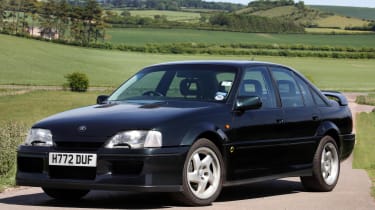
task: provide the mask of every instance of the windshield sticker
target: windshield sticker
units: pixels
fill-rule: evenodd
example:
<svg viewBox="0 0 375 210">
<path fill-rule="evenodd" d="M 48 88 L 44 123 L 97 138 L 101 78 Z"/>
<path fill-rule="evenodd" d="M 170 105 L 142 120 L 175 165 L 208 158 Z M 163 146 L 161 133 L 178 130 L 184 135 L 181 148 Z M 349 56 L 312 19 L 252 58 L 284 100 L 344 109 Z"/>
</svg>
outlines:
<svg viewBox="0 0 375 210">
<path fill-rule="evenodd" d="M 223 92 L 217 92 L 215 98 L 215 100 L 220 101 L 224 100 L 227 95 L 227 93 Z"/>
<path fill-rule="evenodd" d="M 224 100 L 225 97 L 222 95 L 216 95 L 215 98 L 215 100 L 220 101 Z"/>
<path fill-rule="evenodd" d="M 228 87 L 232 86 L 232 81 L 223 81 L 221 84 L 221 86 Z"/>
</svg>

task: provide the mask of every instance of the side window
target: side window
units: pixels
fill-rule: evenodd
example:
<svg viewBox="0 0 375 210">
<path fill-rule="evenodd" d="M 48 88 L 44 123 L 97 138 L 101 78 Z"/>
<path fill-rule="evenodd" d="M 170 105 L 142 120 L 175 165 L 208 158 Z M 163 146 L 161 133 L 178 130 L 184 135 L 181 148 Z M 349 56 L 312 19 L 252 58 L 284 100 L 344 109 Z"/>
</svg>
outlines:
<svg viewBox="0 0 375 210">
<path fill-rule="evenodd" d="M 262 107 L 267 108 L 275 108 L 277 107 L 274 90 L 273 91 L 271 80 L 268 74 L 266 67 L 250 67 L 245 70 L 245 74 L 241 82 L 238 95 L 241 96 L 257 96 L 261 98 L 262 102 Z"/>
<path fill-rule="evenodd" d="M 293 74 L 290 70 L 280 67 L 270 67 L 273 76 L 276 82 L 277 86 L 279 90 L 282 106 L 286 108 L 291 107 L 303 107 L 304 105 L 303 101 L 302 94 L 298 85 L 293 76 Z"/>
<path fill-rule="evenodd" d="M 194 98 L 192 99 L 203 98 L 208 100 L 223 101 L 229 94 L 235 77 L 235 73 L 231 72 L 202 71 L 201 74 L 198 70 L 194 75 L 192 73 L 188 74 L 181 71 L 175 74 L 171 80 L 170 85 L 166 94 L 167 97 L 176 98 Z"/>
<path fill-rule="evenodd" d="M 299 77 L 297 76 L 295 77 L 297 82 L 302 96 L 303 96 L 304 102 L 307 107 L 315 106 L 315 104 L 312 96 L 310 90 L 309 85 Z"/>
</svg>

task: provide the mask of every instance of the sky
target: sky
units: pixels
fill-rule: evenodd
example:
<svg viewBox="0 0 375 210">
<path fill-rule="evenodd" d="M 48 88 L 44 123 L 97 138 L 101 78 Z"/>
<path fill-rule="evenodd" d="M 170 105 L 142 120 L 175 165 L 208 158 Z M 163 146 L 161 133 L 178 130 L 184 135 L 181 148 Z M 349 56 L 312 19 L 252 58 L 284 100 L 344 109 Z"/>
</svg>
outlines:
<svg viewBox="0 0 375 210">
<path fill-rule="evenodd" d="M 305 4 L 308 5 L 328 5 L 343 6 L 347 6 L 366 7 L 370 7 L 375 8 L 375 0 L 304 0 Z M 204 0 L 207 1 L 224 2 L 239 3 L 243 4 L 247 4 L 251 1 L 249 0 Z M 299 0 L 293 0 L 296 2 Z"/>
</svg>

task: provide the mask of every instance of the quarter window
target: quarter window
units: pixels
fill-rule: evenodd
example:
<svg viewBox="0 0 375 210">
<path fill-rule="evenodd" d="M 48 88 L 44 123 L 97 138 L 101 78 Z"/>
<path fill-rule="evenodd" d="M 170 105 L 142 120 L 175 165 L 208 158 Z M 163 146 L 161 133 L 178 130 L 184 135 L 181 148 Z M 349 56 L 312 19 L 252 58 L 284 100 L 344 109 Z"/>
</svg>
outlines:
<svg viewBox="0 0 375 210">
<path fill-rule="evenodd" d="M 315 105 L 314 101 L 311 94 L 310 89 L 308 85 L 305 81 L 304 81 L 299 77 L 297 76 L 295 77 L 299 87 L 301 94 L 302 95 L 306 106 L 310 107 Z"/>
<path fill-rule="evenodd" d="M 322 99 L 320 95 L 319 95 L 313 90 L 311 91 L 316 104 L 319 106 L 327 106 L 326 102 Z"/>
</svg>

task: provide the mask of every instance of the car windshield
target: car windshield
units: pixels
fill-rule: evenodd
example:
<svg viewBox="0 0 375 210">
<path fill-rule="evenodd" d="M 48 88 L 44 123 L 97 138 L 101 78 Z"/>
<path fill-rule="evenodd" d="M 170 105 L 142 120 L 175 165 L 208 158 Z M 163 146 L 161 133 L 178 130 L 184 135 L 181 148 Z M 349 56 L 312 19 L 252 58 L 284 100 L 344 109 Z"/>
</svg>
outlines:
<svg viewBox="0 0 375 210">
<path fill-rule="evenodd" d="M 210 101 L 225 102 L 231 90 L 236 74 L 236 68 L 234 67 L 218 65 L 190 65 L 187 64 L 183 65 L 170 65 L 151 67 L 141 71 L 127 81 L 110 96 L 108 100 L 113 101 L 151 100 L 189 100 Z"/>
</svg>

